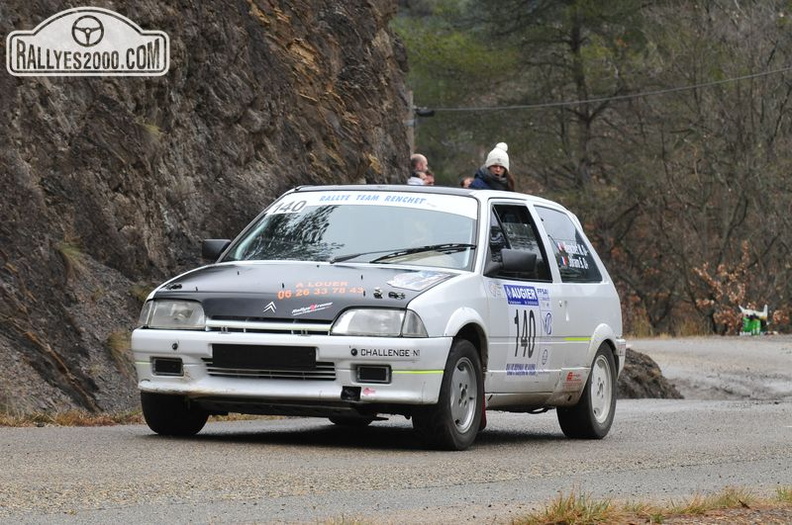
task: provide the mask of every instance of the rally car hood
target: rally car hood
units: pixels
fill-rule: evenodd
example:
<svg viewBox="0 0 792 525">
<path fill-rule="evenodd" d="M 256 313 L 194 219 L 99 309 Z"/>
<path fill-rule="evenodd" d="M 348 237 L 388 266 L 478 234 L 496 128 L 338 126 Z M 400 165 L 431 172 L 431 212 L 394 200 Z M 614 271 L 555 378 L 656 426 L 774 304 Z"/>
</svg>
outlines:
<svg viewBox="0 0 792 525">
<path fill-rule="evenodd" d="M 454 273 L 430 269 L 417 270 L 385 266 L 364 266 L 322 263 L 286 262 L 281 263 L 263 262 L 245 262 L 241 263 L 226 263 L 206 266 L 182 275 L 166 283 L 155 291 L 154 298 L 172 298 L 196 300 L 202 302 L 206 317 L 230 319 L 301 319 L 321 321 L 333 320 L 341 310 L 354 306 L 389 307 L 405 307 L 412 299 L 434 286 L 454 276 Z"/>
</svg>

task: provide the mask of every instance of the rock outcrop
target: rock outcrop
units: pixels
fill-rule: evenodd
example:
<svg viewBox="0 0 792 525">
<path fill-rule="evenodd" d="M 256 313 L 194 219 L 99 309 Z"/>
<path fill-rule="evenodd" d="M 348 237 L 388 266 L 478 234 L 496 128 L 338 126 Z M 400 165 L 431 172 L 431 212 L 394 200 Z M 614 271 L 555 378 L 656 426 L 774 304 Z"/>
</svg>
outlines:
<svg viewBox="0 0 792 525">
<path fill-rule="evenodd" d="M 361 182 L 400 182 L 409 153 L 404 122 L 408 107 L 405 84 L 406 55 L 387 25 L 396 10 L 396 1 L 238 0 L 222 3 L 182 1 L 164 3 L 145 0 L 120 4 L 101 2 L 95 5 L 116 10 L 146 29 L 166 31 L 171 43 L 170 71 L 162 77 L 14 77 L 4 72 L 0 77 L 0 234 L 0 410 L 17 413 L 78 408 L 102 412 L 135 408 L 138 402 L 128 342 L 141 302 L 154 282 L 198 264 L 200 238 L 232 236 L 276 196 L 295 185 Z M 0 6 L 1 33 L 32 28 L 64 8 L 61 2 L 12 0 Z"/>
<path fill-rule="evenodd" d="M 654 398 L 667 399 L 682 399 L 683 397 L 676 387 L 664 377 L 660 368 L 655 361 L 645 354 L 633 350 L 628 348 L 626 353 L 625 366 L 617 385 L 617 394 L 619 398 L 630 399 Z"/>
</svg>

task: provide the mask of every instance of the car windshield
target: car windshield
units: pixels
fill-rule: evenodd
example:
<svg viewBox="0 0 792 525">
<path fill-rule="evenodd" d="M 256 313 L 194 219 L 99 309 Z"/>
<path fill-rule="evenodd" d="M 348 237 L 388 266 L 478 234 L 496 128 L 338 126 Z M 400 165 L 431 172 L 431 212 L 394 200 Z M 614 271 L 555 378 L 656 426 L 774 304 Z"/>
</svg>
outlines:
<svg viewBox="0 0 792 525">
<path fill-rule="evenodd" d="M 336 194 L 331 192 L 292 194 L 273 204 L 261 218 L 232 246 L 223 261 L 260 260 L 283 260 L 324 261 L 337 264 L 364 262 L 383 264 L 408 264 L 470 270 L 474 261 L 477 203 L 473 198 L 459 196 L 400 194 L 369 192 L 358 194 Z"/>
</svg>

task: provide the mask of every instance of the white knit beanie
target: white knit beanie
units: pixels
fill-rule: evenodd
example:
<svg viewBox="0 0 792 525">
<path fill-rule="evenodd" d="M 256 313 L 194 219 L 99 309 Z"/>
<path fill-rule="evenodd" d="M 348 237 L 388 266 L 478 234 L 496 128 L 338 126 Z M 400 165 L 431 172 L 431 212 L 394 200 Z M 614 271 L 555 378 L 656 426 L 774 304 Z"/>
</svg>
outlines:
<svg viewBox="0 0 792 525">
<path fill-rule="evenodd" d="M 493 165 L 499 165 L 504 167 L 508 172 L 509 168 L 509 158 L 507 153 L 508 147 L 506 143 L 500 141 L 488 155 L 485 162 L 485 168 L 488 168 Z"/>
</svg>

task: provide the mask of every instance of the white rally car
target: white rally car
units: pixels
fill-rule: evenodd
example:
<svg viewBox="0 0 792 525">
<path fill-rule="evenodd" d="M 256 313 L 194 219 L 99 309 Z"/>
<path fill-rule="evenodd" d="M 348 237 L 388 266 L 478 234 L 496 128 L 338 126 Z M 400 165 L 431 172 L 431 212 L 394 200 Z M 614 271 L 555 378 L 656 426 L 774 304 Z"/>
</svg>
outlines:
<svg viewBox="0 0 792 525">
<path fill-rule="evenodd" d="M 286 193 L 264 210 L 235 240 L 210 239 L 203 242 L 203 257 L 214 262 L 165 282 L 150 294 L 131 338 L 144 416 L 151 430 L 162 435 L 193 435 L 202 429 L 210 414 L 240 413 L 326 417 L 340 425 L 366 425 L 388 413 L 410 417 L 419 437 L 428 447 L 460 450 L 469 447 L 486 423 L 486 410 L 536 413 L 555 408 L 563 434 L 575 438 L 603 438 L 614 419 L 617 378 L 624 365 L 625 351 L 619 298 L 610 277 L 573 214 L 554 202 L 516 192 L 404 186 L 305 186 Z"/>
</svg>

